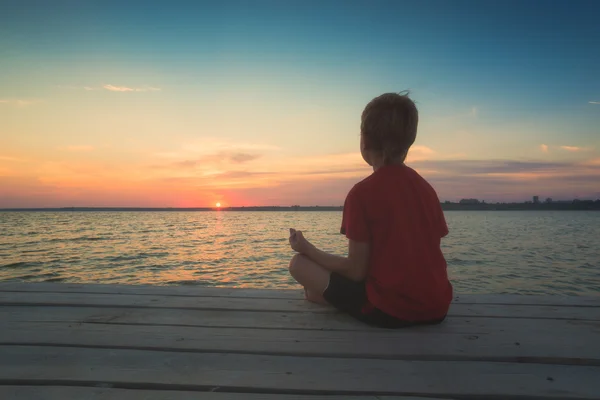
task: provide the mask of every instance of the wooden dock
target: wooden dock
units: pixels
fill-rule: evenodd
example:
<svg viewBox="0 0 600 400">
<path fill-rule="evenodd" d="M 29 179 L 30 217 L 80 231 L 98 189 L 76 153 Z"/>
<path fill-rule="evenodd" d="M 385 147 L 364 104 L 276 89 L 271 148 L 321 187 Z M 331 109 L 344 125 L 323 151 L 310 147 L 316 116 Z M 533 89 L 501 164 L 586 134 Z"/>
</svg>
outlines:
<svg viewBox="0 0 600 400">
<path fill-rule="evenodd" d="M 206 399 L 213 400 L 252 400 L 425 399 L 600 399 L 600 298 L 517 296 L 457 296 L 445 324 L 393 331 L 367 327 L 331 309 L 305 303 L 300 291 L 171 287 L 1 283 L 0 288 L 0 399 L 69 400 L 73 399 L 162 400 Z"/>
</svg>

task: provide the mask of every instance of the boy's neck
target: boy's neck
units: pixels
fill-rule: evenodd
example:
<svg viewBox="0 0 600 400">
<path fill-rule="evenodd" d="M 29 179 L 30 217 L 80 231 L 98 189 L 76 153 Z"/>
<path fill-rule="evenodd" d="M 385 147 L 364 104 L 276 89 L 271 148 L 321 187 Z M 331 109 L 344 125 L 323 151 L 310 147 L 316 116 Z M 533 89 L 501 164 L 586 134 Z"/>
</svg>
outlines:
<svg viewBox="0 0 600 400">
<path fill-rule="evenodd" d="M 385 166 L 402 166 L 404 165 L 405 157 L 399 157 L 386 164 L 384 163 L 383 159 L 377 160 L 376 161 L 372 166 L 374 172 L 381 168 Z"/>
</svg>

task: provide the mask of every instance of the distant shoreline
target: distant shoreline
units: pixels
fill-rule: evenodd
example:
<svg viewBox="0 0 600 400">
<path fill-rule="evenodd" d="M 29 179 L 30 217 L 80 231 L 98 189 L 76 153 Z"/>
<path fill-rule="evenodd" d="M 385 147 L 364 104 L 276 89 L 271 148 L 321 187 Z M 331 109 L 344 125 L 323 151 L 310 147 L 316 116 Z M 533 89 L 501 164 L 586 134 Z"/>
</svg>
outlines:
<svg viewBox="0 0 600 400">
<path fill-rule="evenodd" d="M 343 206 L 257 206 L 255 207 L 229 207 L 217 208 L 205 207 L 183 208 L 151 207 L 73 207 L 51 208 L 12 208 L 0 209 L 0 212 L 183 212 L 201 212 L 218 211 L 223 212 L 234 211 L 265 212 L 282 211 L 286 212 L 297 211 L 311 211 L 315 212 L 322 211 L 343 211 Z M 600 211 L 600 200 L 593 201 L 587 200 L 582 201 L 577 200 L 570 202 L 536 203 L 488 203 L 466 204 L 447 202 L 441 203 L 443 211 L 568 211 L 577 210 L 584 211 L 589 210 Z"/>
</svg>

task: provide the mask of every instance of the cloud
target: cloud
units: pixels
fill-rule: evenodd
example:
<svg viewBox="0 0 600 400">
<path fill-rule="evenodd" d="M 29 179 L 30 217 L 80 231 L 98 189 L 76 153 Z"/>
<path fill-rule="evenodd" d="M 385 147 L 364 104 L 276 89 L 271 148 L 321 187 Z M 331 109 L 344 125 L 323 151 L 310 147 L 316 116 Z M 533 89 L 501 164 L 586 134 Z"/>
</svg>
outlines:
<svg viewBox="0 0 600 400">
<path fill-rule="evenodd" d="M 73 152 L 84 152 L 91 151 L 95 148 L 93 146 L 87 145 L 70 145 L 63 148 L 65 150 Z"/>
<path fill-rule="evenodd" d="M 407 162 L 412 162 L 425 159 L 430 159 L 433 154 L 435 154 L 434 150 L 426 146 L 420 145 L 413 145 L 410 149 L 407 156 Z"/>
<path fill-rule="evenodd" d="M 258 159 L 262 155 L 239 152 L 218 152 L 218 153 L 206 155 L 201 157 L 196 161 L 196 165 L 203 164 L 218 164 L 222 163 L 243 164 Z M 185 160 L 184 163 L 188 163 Z"/>
<path fill-rule="evenodd" d="M 203 138 L 191 143 L 184 144 L 182 147 L 182 152 L 187 153 L 193 153 L 202 154 L 220 152 L 249 151 L 270 151 L 281 149 L 277 146 L 267 144 L 238 142 L 226 139 L 210 138 Z"/>
<path fill-rule="evenodd" d="M 415 145 L 411 147 L 410 151 L 417 152 L 424 155 L 430 155 L 435 153 L 436 152 L 432 149 L 426 146 L 420 145 Z"/>
<path fill-rule="evenodd" d="M 426 176 L 441 180 L 448 179 L 461 180 L 469 183 L 472 179 L 495 180 L 500 180 L 508 182 L 518 182 L 522 181 L 537 182 L 541 180 L 582 180 L 586 181 L 600 180 L 600 163 L 595 160 L 584 162 L 551 162 L 529 161 L 499 160 L 435 160 L 416 162 L 412 166 Z"/>
<path fill-rule="evenodd" d="M 454 173 L 462 176 L 517 173 L 530 172 L 539 172 L 559 169 L 572 166 L 573 164 L 554 162 L 520 161 L 508 160 L 424 160 L 413 163 L 413 167 L 430 169 L 450 174 Z"/>
<path fill-rule="evenodd" d="M 161 91 L 161 89 L 156 87 L 150 86 L 134 87 L 122 86 L 118 86 L 110 84 L 106 84 L 97 87 L 93 86 L 77 86 L 61 85 L 57 85 L 58 88 L 69 89 L 84 90 L 89 91 L 106 90 L 116 92 L 148 92 Z"/>
<path fill-rule="evenodd" d="M 243 153 L 235 153 L 231 155 L 230 154 L 229 158 L 232 162 L 237 163 L 244 163 L 260 158 L 260 155 Z"/>
<path fill-rule="evenodd" d="M 600 166 L 600 158 L 596 158 L 598 159 L 593 159 L 585 162 L 582 164 L 587 165 L 596 166 Z"/>
<path fill-rule="evenodd" d="M 262 157 L 262 155 L 239 152 L 217 152 L 219 153 L 205 155 L 196 159 L 179 161 L 164 165 L 155 166 L 154 168 L 165 168 L 186 169 L 212 165 L 229 163 L 234 164 L 244 164 Z"/>
<path fill-rule="evenodd" d="M 589 105 L 590 104 L 600 105 L 600 101 L 589 101 Z"/>
<path fill-rule="evenodd" d="M 110 91 L 123 92 L 128 92 L 135 91 L 135 89 L 127 87 L 120 86 L 115 86 L 108 84 L 104 85 L 103 84 L 103 88 Z"/>
<path fill-rule="evenodd" d="M 258 143 L 238 142 L 230 139 L 214 138 L 200 138 L 193 141 L 182 144 L 179 149 L 169 151 L 153 152 L 150 156 L 159 157 L 165 159 L 178 159 L 195 160 L 202 157 L 219 156 L 222 154 L 250 153 L 274 151 L 275 150 L 280 150 L 280 147 L 268 144 Z M 237 161 L 243 160 L 245 156 L 237 157 Z"/>
<path fill-rule="evenodd" d="M 540 150 L 545 153 L 548 153 L 549 149 L 548 145 L 544 144 L 541 144 L 540 146 Z"/>
<path fill-rule="evenodd" d="M 0 104 L 11 104 L 22 107 L 31 105 L 35 104 L 39 102 L 38 100 L 32 100 L 16 99 L 12 100 L 6 99 L 0 99 Z"/>
<path fill-rule="evenodd" d="M 554 162 L 499 160 L 427 160 L 417 162 L 411 165 L 431 182 L 443 199 L 457 199 L 470 197 L 493 200 L 524 200 L 535 194 L 553 197 L 569 198 L 592 196 L 598 191 L 597 183 L 600 179 L 600 159 L 583 162 Z"/>
<path fill-rule="evenodd" d="M 16 157 L 8 156 L 4 156 L 0 155 L 0 161 L 19 161 L 17 162 L 25 161 L 24 159 Z"/>
<path fill-rule="evenodd" d="M 162 89 L 158 88 L 149 86 L 147 86 L 136 88 L 129 87 L 123 86 L 117 86 L 109 84 L 104 84 L 103 88 L 110 91 L 119 92 L 138 92 L 155 91 L 159 91 Z M 93 90 L 93 88 L 85 87 L 86 90 Z"/>
<path fill-rule="evenodd" d="M 560 146 L 561 149 L 571 152 L 577 152 L 586 151 L 590 151 L 591 149 L 586 147 L 568 146 Z"/>
</svg>

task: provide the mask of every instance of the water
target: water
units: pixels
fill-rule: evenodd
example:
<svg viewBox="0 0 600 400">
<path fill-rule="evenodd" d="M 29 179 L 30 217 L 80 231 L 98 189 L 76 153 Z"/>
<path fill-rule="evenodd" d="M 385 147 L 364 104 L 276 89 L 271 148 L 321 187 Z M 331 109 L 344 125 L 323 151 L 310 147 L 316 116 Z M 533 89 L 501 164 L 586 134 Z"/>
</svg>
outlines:
<svg viewBox="0 0 600 400">
<path fill-rule="evenodd" d="M 346 255 L 346 240 L 339 233 L 341 212 L 51 212 L 27 213 L 0 213 L 0 281 L 33 281 L 171 285 L 180 284 L 264 288 L 284 288 L 296 286 L 285 270 L 292 253 L 287 244 L 288 227 L 302 228 L 308 238 L 325 250 Z M 511 293 L 532 294 L 599 295 L 600 288 L 600 212 L 466 212 L 455 211 L 445 213 L 451 234 L 442 242 L 450 276 L 458 293 Z"/>
</svg>

